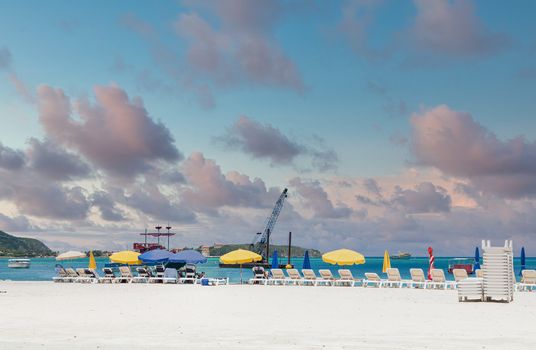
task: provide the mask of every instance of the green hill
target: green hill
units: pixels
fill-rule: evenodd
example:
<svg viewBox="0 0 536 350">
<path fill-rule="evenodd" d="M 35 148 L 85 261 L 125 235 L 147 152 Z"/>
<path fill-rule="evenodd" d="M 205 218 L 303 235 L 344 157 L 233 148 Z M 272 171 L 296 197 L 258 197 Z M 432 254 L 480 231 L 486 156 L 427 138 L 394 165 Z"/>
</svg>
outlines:
<svg viewBox="0 0 536 350">
<path fill-rule="evenodd" d="M 25 256 L 31 257 L 36 256 L 48 256 L 53 255 L 53 252 L 44 244 L 40 241 L 36 239 L 30 238 L 22 238 L 13 236 L 6 233 L 0 230 L 0 256 L 12 256 L 16 257 Z"/>
<path fill-rule="evenodd" d="M 210 247 L 210 256 L 220 256 L 237 249 L 242 249 L 251 250 L 251 246 L 248 244 L 229 244 L 219 248 Z M 320 251 L 312 249 L 308 249 L 296 246 L 292 246 L 291 251 L 293 257 L 304 257 L 305 250 L 309 250 L 310 257 L 319 257 L 323 254 Z M 288 245 L 270 245 L 270 256 L 272 255 L 274 250 L 277 250 L 279 258 L 284 257 L 288 257 Z"/>
</svg>

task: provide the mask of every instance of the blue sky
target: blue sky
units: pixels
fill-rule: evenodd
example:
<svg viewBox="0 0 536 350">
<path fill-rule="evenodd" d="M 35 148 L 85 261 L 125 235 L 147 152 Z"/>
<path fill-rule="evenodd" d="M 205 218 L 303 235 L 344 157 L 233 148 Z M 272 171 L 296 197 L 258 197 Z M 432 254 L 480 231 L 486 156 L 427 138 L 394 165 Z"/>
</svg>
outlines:
<svg viewBox="0 0 536 350">
<path fill-rule="evenodd" d="M 408 168 L 429 174 L 426 182 L 448 177 L 452 188 L 442 184 L 449 196 L 454 197 L 453 189 L 458 182 L 474 184 L 473 172 L 457 172 L 442 163 L 434 164 L 413 149 L 416 128 L 410 118 L 445 104 L 453 111 L 470 113 L 472 120 L 503 142 L 523 134 L 529 149 L 535 137 L 536 29 L 532 15 L 536 9 L 533 1 L 468 1 L 360 1 L 330 2 L 296 1 L 244 3 L 240 1 L 204 2 L 160 2 L 153 5 L 143 1 L 50 2 L 28 1 L 5 3 L 0 14 L 0 48 L 9 53 L 9 62 L 4 64 L 0 86 L 1 144 L 12 149 L 27 150 L 29 138 L 52 139 L 61 147 L 87 160 L 96 174 L 105 174 L 79 147 L 46 131 L 39 117 L 39 101 L 29 101 L 16 88 L 13 77 L 35 97 L 39 84 L 62 89 L 70 99 L 86 98 L 95 102 L 93 87 L 114 84 L 132 98 L 139 95 L 151 119 L 165 124 L 184 159 L 197 151 L 218 164 L 224 173 L 234 171 L 261 179 L 269 187 L 283 188 L 294 178 L 306 179 L 309 184 L 319 181 L 332 206 L 350 207 L 356 212 L 363 209 L 330 186 L 336 179 L 392 179 L 384 187 L 401 185 L 403 190 L 418 185 L 407 178 Z M 256 126 L 276 129 L 273 140 L 281 136 L 298 146 L 300 155 L 281 162 L 283 155 L 248 148 L 248 139 L 233 127 L 240 116 L 246 116 Z M 26 217 L 44 232 L 61 231 L 67 233 L 69 218 L 61 218 L 62 225 L 52 223 L 53 218 L 26 213 L 16 200 L 5 198 L 4 214 L 9 218 Z M 327 170 L 312 166 L 315 152 L 332 152 L 338 160 Z M 88 196 L 107 181 L 99 176 L 80 180 Z M 314 224 L 306 212 L 314 207 L 303 191 L 299 196 L 305 228 Z M 211 93 L 214 102 L 209 106 L 197 103 L 201 86 Z M 157 220 L 149 214 L 134 210 L 138 227 Z M 210 71 L 204 63 L 210 53 L 226 63 Z M 239 63 L 246 48 L 246 58 L 262 62 L 250 71 Z M 334 217 L 332 231 L 339 225 L 353 225 L 354 213 L 345 220 Z M 184 203 L 183 197 L 165 193 L 172 203 Z M 253 54 L 252 42 L 267 47 Z M 217 139 L 235 137 L 226 147 Z M 414 220 L 415 213 L 404 211 L 404 218 Z M 200 221 L 218 224 L 214 216 Z M 201 54 L 194 52 L 196 43 L 203 46 Z M 87 231 L 91 231 L 91 215 L 88 211 Z M 451 208 L 465 208 L 459 200 Z M 275 62 L 272 68 L 261 67 L 268 62 Z M 77 183 L 57 183 L 65 188 Z M 200 243 L 201 239 L 187 237 L 191 242 Z M 220 209 L 224 211 L 234 206 L 225 204 Z"/>
</svg>

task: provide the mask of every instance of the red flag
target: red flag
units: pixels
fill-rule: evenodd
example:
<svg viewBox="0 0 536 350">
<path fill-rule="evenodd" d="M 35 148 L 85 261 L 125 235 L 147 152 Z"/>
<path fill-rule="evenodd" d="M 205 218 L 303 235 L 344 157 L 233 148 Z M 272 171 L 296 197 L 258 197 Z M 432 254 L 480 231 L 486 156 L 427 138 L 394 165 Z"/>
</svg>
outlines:
<svg viewBox="0 0 536 350">
<path fill-rule="evenodd" d="M 435 258 L 433 255 L 433 251 L 432 247 L 428 247 L 429 259 L 429 265 L 428 276 L 428 280 L 432 280 L 431 271 L 433 268 L 434 270 L 434 264 Z"/>
</svg>

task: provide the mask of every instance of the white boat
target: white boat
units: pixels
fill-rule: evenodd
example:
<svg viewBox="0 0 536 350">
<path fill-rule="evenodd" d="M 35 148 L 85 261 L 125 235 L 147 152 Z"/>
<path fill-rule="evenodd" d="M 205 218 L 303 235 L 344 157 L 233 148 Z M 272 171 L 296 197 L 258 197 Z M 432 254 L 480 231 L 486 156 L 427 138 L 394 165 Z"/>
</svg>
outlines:
<svg viewBox="0 0 536 350">
<path fill-rule="evenodd" d="M 20 258 L 22 259 L 9 259 L 8 262 L 8 267 L 11 268 L 29 268 L 31 263 L 31 260 L 29 259 L 24 259 Z"/>
</svg>

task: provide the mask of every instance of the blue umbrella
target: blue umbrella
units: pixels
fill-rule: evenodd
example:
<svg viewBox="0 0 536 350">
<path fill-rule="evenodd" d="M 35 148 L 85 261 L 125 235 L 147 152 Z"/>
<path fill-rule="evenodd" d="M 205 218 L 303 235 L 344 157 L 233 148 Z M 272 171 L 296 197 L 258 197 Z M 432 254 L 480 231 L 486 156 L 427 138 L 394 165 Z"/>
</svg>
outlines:
<svg viewBox="0 0 536 350">
<path fill-rule="evenodd" d="M 200 252 L 193 250 L 184 250 L 180 252 L 175 254 L 174 254 L 169 258 L 169 262 L 172 263 L 181 263 L 192 264 L 203 263 L 207 262 L 207 258 L 200 253 Z"/>
<path fill-rule="evenodd" d="M 481 269 L 480 262 L 479 248 L 477 246 L 475 249 L 475 256 L 474 260 L 475 260 L 474 266 L 474 270 Z"/>
<path fill-rule="evenodd" d="M 166 250 L 160 249 L 154 249 L 156 250 L 151 250 L 144 253 L 139 256 L 139 260 L 140 260 L 144 263 L 163 263 L 167 262 L 169 258 L 174 254 Z"/>
<path fill-rule="evenodd" d="M 278 254 L 277 250 L 274 250 L 272 258 L 272 263 L 271 267 L 272 269 L 276 269 L 279 268 L 278 258 Z"/>
<path fill-rule="evenodd" d="M 303 264 L 302 268 L 305 269 L 311 269 L 311 265 L 309 255 L 308 250 L 306 250 L 304 256 Z"/>
<path fill-rule="evenodd" d="M 522 271 L 526 269 L 526 260 L 525 251 L 524 247 L 522 247 L 520 257 L 520 265 L 521 263 L 520 275 L 522 275 Z"/>
</svg>

